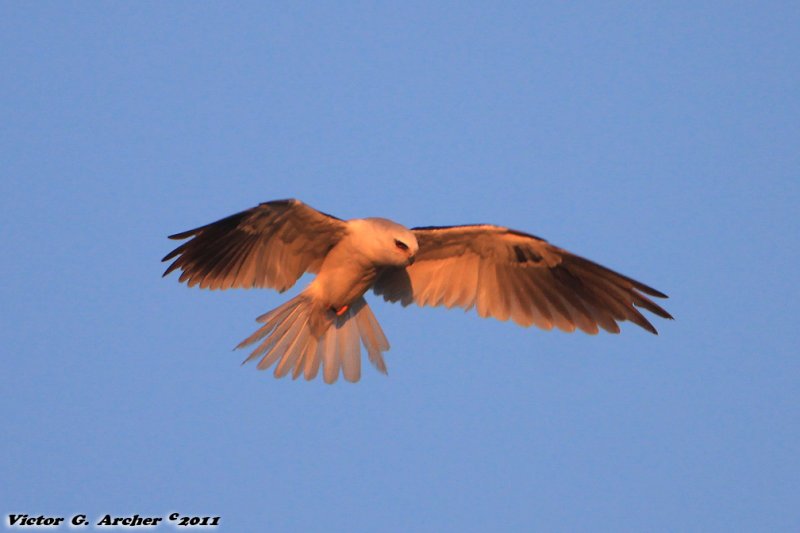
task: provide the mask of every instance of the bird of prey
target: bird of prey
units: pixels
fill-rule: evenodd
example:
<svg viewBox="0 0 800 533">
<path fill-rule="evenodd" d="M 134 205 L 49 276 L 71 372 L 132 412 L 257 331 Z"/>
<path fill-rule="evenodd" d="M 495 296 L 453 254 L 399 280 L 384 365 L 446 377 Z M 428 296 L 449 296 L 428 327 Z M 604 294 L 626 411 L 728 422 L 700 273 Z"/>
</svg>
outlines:
<svg viewBox="0 0 800 533">
<path fill-rule="evenodd" d="M 637 310 L 637 306 L 669 320 L 671 315 L 648 297 L 667 298 L 664 293 L 526 233 L 491 224 L 408 228 L 384 218 L 342 220 L 314 209 L 297 199 L 270 201 L 209 224 L 170 236 L 178 240 L 189 239 L 164 257 L 162 261 L 174 260 L 163 274 L 181 269 L 180 282 L 209 289 L 267 287 L 283 292 L 292 286 L 306 271 L 317 275 L 299 295 L 256 319 L 263 325 L 236 348 L 259 343 L 245 362 L 259 358 L 258 369 L 266 369 L 275 364 L 275 377 L 304 375 L 307 380 L 315 379 L 322 365 L 324 382 L 335 383 L 341 370 L 346 381 L 360 380 L 362 343 L 370 361 L 382 374 L 387 372 L 382 353 L 390 348 L 388 341 L 363 296 L 370 289 L 388 301 L 409 305 L 475 308 L 479 316 L 514 321 L 521 325 L 573 332 L 576 328 L 593 335 L 601 329 L 618 334 L 618 322 L 628 320 L 655 334 L 655 327 Z"/>
</svg>

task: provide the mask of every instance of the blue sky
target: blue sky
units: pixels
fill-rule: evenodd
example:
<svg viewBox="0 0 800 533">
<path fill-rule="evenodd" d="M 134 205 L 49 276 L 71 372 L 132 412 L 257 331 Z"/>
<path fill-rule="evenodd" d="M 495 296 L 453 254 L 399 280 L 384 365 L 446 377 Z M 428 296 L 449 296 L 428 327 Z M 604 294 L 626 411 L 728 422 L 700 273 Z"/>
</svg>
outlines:
<svg viewBox="0 0 800 533">
<path fill-rule="evenodd" d="M 535 3 L 126 3 L 4 2 L 0 7 L 0 242 L 3 252 L 0 319 L 3 436 L 0 446 L 0 513 L 167 516 L 170 512 L 222 516 L 220 531 L 790 531 L 799 527 L 800 377 L 797 270 L 800 259 L 800 10 L 793 2 Z M 656 320 L 657 338 L 626 323 L 621 335 L 591 336 L 525 329 L 454 310 L 407 308 L 369 299 L 391 343 L 388 378 L 367 367 L 360 384 L 280 381 L 247 365 L 230 349 L 255 328 L 254 318 L 297 292 L 191 290 L 162 275 L 160 259 L 173 245 L 165 237 L 272 199 L 295 197 L 342 218 L 382 215 L 409 226 L 490 222 L 528 231 L 668 292 L 675 322 Z"/>
</svg>

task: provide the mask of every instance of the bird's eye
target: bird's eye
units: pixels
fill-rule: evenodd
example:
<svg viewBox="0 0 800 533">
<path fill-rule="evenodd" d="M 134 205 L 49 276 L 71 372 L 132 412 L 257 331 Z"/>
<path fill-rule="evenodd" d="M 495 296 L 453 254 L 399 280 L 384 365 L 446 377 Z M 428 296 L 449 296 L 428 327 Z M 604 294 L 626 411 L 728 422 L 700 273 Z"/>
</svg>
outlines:
<svg viewBox="0 0 800 533">
<path fill-rule="evenodd" d="M 406 251 L 408 250 L 408 246 L 406 244 L 399 240 L 395 240 L 395 244 L 397 248 L 401 250 Z"/>
</svg>

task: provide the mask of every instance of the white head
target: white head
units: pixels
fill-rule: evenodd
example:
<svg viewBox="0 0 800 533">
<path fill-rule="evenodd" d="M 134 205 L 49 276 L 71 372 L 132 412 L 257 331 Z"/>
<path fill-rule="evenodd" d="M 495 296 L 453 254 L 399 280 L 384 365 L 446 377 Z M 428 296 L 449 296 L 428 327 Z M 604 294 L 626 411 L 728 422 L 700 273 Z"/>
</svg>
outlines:
<svg viewBox="0 0 800 533">
<path fill-rule="evenodd" d="M 407 228 L 390 220 L 381 218 L 367 218 L 349 221 L 350 230 L 357 239 L 361 250 L 374 264 L 382 266 L 407 266 L 412 263 L 419 248 L 415 235 Z"/>
</svg>

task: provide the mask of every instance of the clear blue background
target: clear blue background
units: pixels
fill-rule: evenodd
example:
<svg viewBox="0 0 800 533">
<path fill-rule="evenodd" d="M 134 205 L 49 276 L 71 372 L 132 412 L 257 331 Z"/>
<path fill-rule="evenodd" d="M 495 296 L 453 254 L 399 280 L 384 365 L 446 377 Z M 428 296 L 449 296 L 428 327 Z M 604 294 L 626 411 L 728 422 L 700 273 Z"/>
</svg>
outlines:
<svg viewBox="0 0 800 533">
<path fill-rule="evenodd" d="M 797 273 L 800 260 L 800 9 L 796 2 L 374 3 L 18 2 L 0 4 L 0 131 L 1 367 L 0 513 L 70 514 L 222 515 L 222 531 L 796 531 L 800 524 L 800 376 Z M 626 323 L 620 336 L 543 332 L 441 309 L 401 308 L 370 298 L 390 341 L 388 378 L 368 367 L 359 385 L 278 380 L 247 365 L 230 349 L 257 326 L 253 319 L 297 292 L 190 290 L 161 274 L 160 258 L 175 245 L 164 237 L 268 200 L 294 196 L 339 217 L 386 216 L 408 226 L 492 222 L 531 232 L 666 291 L 676 322 L 657 320 L 658 338 Z"/>
</svg>

